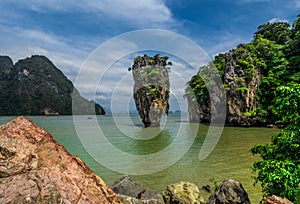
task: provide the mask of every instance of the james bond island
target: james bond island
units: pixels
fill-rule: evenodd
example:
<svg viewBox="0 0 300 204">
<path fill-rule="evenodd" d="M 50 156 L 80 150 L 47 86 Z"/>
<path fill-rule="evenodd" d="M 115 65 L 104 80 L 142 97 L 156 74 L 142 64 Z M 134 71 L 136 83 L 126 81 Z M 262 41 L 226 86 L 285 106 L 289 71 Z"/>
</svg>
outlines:
<svg viewBox="0 0 300 204">
<path fill-rule="evenodd" d="M 172 65 L 172 63 L 168 61 L 167 55 L 162 57 L 158 54 L 152 57 L 145 55 L 143 56 L 139 56 L 134 59 L 134 64 L 127 70 L 132 71 L 134 82 L 133 92 L 135 101 L 136 107 L 140 116 L 145 127 L 159 127 L 160 125 L 161 116 L 164 114 L 168 114 L 169 108 L 169 95 L 170 89 L 169 74 L 170 68 L 166 65 Z"/>
</svg>

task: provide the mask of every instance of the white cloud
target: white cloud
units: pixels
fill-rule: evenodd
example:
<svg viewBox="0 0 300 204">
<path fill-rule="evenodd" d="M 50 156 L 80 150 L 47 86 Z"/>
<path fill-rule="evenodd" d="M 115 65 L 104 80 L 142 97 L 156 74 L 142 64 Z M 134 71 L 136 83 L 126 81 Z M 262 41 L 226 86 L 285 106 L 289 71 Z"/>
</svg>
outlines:
<svg viewBox="0 0 300 204">
<path fill-rule="evenodd" d="M 1 35 L 6 38 L 4 42 L 3 40 L 3 43 L 8 44 L 20 44 L 22 41 L 23 45 L 24 43 L 32 45 L 37 44 L 42 45 L 61 46 L 65 46 L 65 43 L 58 39 L 58 36 L 54 36 L 53 34 L 48 33 L 33 29 L 29 29 L 16 26 L 13 27 L 9 26 L 0 26 Z"/>
<path fill-rule="evenodd" d="M 163 0 L 129 0 L 131 1 L 125 0 L 88 0 L 84 1 L 74 0 L 49 0 L 45 1 L 35 0 L 20 1 L 14 0 L 5 0 L 1 3 L 13 3 L 18 6 L 21 6 L 25 8 L 39 12 L 49 12 L 53 11 L 66 12 L 79 12 L 92 13 L 103 18 L 103 14 L 104 15 L 111 18 L 122 19 L 126 21 L 129 21 L 141 23 L 159 23 L 159 24 L 172 21 L 172 16 L 171 12 L 165 4 Z"/>
<path fill-rule="evenodd" d="M 240 36 L 235 35 L 230 33 L 226 33 L 222 36 L 220 36 L 218 42 L 214 43 L 214 45 L 207 49 L 211 57 L 213 57 L 221 53 L 227 52 L 229 50 L 235 48 L 238 44 L 242 43 L 246 43 L 250 41 L 245 39 Z"/>
<path fill-rule="evenodd" d="M 269 23 L 282 22 L 287 22 L 288 24 L 289 21 L 285 19 L 277 18 L 273 18 L 268 21 Z"/>
<path fill-rule="evenodd" d="M 73 81 L 81 65 L 88 54 L 87 52 L 74 48 L 73 46 L 66 43 L 66 39 L 60 37 L 53 34 L 44 32 L 37 30 L 18 27 L 11 27 L 2 25 L 0 28 L 0 38 L 5 40 L 0 41 L 0 54 L 10 56 L 14 62 L 31 56 L 32 55 L 43 55 L 49 58 L 58 68 L 62 70 L 67 77 Z"/>
<path fill-rule="evenodd" d="M 89 1 L 89 8 L 97 11 L 101 11 L 109 15 L 111 15 L 117 18 L 122 18 L 141 21 L 146 20 L 152 22 L 165 22 L 171 20 L 171 13 L 169 9 L 165 6 L 163 0 L 130 0 L 132 1 L 124 0 L 116 0 L 112 1 L 108 0 L 101 1 Z"/>
<path fill-rule="evenodd" d="M 295 2 L 296 8 L 300 8 L 300 1 L 299 0 L 295 0 Z"/>
</svg>

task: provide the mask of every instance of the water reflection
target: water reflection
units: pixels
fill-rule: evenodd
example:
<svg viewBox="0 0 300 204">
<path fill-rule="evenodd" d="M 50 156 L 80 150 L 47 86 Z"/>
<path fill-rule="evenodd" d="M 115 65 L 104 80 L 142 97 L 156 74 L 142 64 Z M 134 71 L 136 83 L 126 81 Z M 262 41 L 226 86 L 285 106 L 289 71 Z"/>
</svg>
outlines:
<svg viewBox="0 0 300 204">
<path fill-rule="evenodd" d="M 130 153 L 137 154 L 149 154 L 160 151 L 170 144 L 173 140 L 172 134 L 170 130 L 162 130 L 159 128 L 146 128 L 140 130 L 136 132 L 136 134 L 142 136 L 140 137 L 146 136 L 147 138 L 147 134 L 155 134 L 159 132 L 155 137 L 149 140 L 131 140 L 130 145 L 129 143 L 130 149 Z"/>
</svg>

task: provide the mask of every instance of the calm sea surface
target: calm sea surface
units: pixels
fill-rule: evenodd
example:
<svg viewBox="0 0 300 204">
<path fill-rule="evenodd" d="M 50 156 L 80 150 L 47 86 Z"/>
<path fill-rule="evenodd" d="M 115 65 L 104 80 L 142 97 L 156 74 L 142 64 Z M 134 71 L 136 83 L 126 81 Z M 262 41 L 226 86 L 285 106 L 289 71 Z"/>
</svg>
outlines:
<svg viewBox="0 0 300 204">
<path fill-rule="evenodd" d="M 187 181 L 195 183 L 200 188 L 205 185 L 209 185 L 214 189 L 214 182 L 219 183 L 225 178 L 231 178 L 240 181 L 248 193 L 252 203 L 259 203 L 261 196 L 261 190 L 259 185 L 253 186 L 253 175 L 250 168 L 253 162 L 259 159 L 250 153 L 250 149 L 254 144 L 269 143 L 271 136 L 275 134 L 279 130 L 264 128 L 247 128 L 225 127 L 221 136 L 216 146 L 206 159 L 200 161 L 198 158 L 199 153 L 207 134 L 209 126 L 208 125 L 188 123 L 186 116 L 181 117 L 178 115 L 171 115 L 163 119 L 161 128 L 143 128 L 138 116 L 90 116 L 81 116 L 76 118 L 77 124 L 83 124 L 78 137 L 72 116 L 61 116 L 53 117 L 31 116 L 28 118 L 52 134 L 57 141 L 65 146 L 70 153 L 79 157 L 95 172 L 110 185 L 127 172 L 132 172 L 140 175 L 132 175 L 132 178 L 143 186 L 162 191 L 167 184 L 182 181 Z M 15 117 L 0 117 L 0 124 L 4 124 Z M 206 198 L 210 195 L 203 190 L 203 196 Z M 122 173 L 116 172 L 121 169 L 125 170 Z M 81 140 L 85 141 L 83 147 Z M 147 173 L 147 172 L 159 171 L 154 173 Z M 100 131 L 103 137 L 99 136 Z"/>
</svg>

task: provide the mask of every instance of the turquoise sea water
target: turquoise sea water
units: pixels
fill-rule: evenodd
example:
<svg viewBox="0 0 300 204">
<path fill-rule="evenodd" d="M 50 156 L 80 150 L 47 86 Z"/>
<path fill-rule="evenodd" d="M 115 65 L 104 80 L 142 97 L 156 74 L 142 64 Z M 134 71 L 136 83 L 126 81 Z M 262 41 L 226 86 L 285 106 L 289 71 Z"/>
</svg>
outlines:
<svg viewBox="0 0 300 204">
<path fill-rule="evenodd" d="M 247 128 L 225 127 L 219 141 L 209 156 L 201 162 L 198 158 L 199 152 L 206 137 L 209 126 L 204 124 L 187 123 L 187 116 L 171 115 L 163 119 L 161 128 L 143 128 L 138 116 L 107 116 L 83 116 L 77 117 L 76 122 L 82 124 L 84 131 L 77 134 L 72 116 L 61 116 L 53 117 L 33 116 L 27 117 L 49 132 L 59 143 L 63 144 L 70 153 L 79 157 L 97 174 L 102 178 L 110 185 L 116 180 L 127 172 L 139 175 L 131 175 L 136 181 L 145 187 L 152 188 L 161 192 L 166 185 L 183 180 L 195 183 L 200 188 L 207 184 L 214 188 L 214 182 L 219 183 L 225 178 L 231 178 L 240 181 L 248 193 L 252 203 L 259 203 L 261 196 L 261 190 L 259 185 L 253 187 L 253 175 L 250 168 L 253 162 L 260 158 L 252 156 L 250 149 L 253 145 L 270 142 L 271 136 L 275 134 L 279 130 L 264 128 Z M 0 124 L 4 124 L 15 117 L 0 117 Z M 84 140 L 85 145 L 93 156 L 91 156 L 81 143 L 80 138 Z M 206 197 L 210 194 L 203 191 L 203 196 Z M 103 138 L 99 136 L 100 129 L 102 133 Z M 111 151 L 111 144 L 116 151 Z M 116 172 L 123 169 L 123 172 Z M 148 172 L 159 171 L 152 173 Z"/>
</svg>

